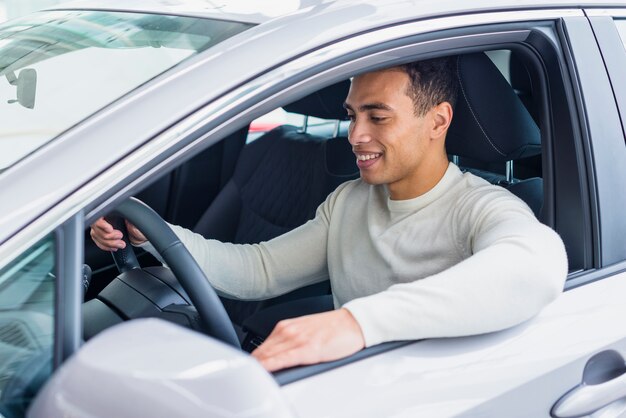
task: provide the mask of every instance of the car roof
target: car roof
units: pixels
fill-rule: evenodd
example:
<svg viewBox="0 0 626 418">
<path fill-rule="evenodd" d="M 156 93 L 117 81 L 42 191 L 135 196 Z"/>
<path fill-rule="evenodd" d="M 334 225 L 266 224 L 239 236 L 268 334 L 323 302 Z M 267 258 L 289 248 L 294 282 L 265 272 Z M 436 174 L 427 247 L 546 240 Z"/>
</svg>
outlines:
<svg viewBox="0 0 626 418">
<path fill-rule="evenodd" d="M 301 3 L 289 1 L 278 1 L 266 2 L 251 0 L 240 0 L 235 2 L 206 0 L 116 0 L 99 1 L 87 0 L 75 0 L 46 8 L 46 10 L 56 10 L 77 9 L 152 13 L 211 18 L 259 24 L 276 17 L 293 12 L 302 7 Z M 318 3 L 318 0 L 304 0 L 302 3 Z"/>
<path fill-rule="evenodd" d="M 391 17 L 399 10 L 411 9 L 411 18 L 430 17 L 440 15 L 461 14 L 492 11 L 517 10 L 529 8 L 553 8 L 574 7 L 578 8 L 591 7 L 605 7 L 626 6 L 625 0 L 586 0 L 579 2 L 568 0 L 525 0 L 521 1 L 511 0 L 475 0 L 471 2 L 464 0 L 441 0 L 437 1 L 427 0 L 277 0 L 269 1 L 247 0 L 228 1 L 200 0 L 110 0 L 104 2 L 99 0 L 75 0 L 48 8 L 47 10 L 72 9 L 80 9 L 158 13 L 213 18 L 260 24 L 277 17 L 309 9 L 314 13 L 325 11 L 330 12 L 343 9 L 352 10 L 353 14 L 346 14 L 344 18 L 359 17 L 363 13 L 354 13 L 360 9 L 369 16 L 378 16 L 383 19 Z M 397 16 L 407 17 L 406 12 Z"/>
<path fill-rule="evenodd" d="M 137 108 L 139 102 L 146 101 L 141 106 L 153 106 L 148 101 L 151 94 L 156 97 L 148 88 L 159 83 L 159 90 L 167 90 L 168 85 L 161 82 L 163 78 L 170 80 L 183 73 L 188 78 L 190 72 L 206 70 L 206 65 L 216 65 L 219 70 L 202 80 L 203 89 L 191 87 L 184 83 L 174 84 L 169 81 L 170 90 L 179 89 L 170 97 L 186 96 L 185 108 L 172 108 L 167 117 L 184 116 L 226 91 L 228 87 L 257 75 L 259 69 L 267 68 L 345 36 L 404 22 L 414 21 L 429 17 L 446 16 L 478 12 L 491 12 L 512 10 L 599 7 L 626 6 L 625 1 L 603 0 L 585 0 L 583 4 L 568 0 L 476 0 L 472 2 L 461 0 L 441 0 L 436 2 L 423 0 L 289 0 L 272 2 L 280 5 L 268 9 L 268 3 L 255 0 L 239 0 L 228 5 L 211 0 L 113 0 L 103 1 L 81 0 L 53 7 L 48 10 L 90 10 L 135 11 L 200 16 L 258 23 L 259 25 L 209 50 L 198 60 L 186 65 L 180 65 L 164 77 L 158 77 L 139 93 L 133 92 L 118 103 L 116 112 L 108 110 L 106 118 L 100 113 L 87 120 L 87 126 L 78 126 L 40 150 L 17 167 L 0 174 L 0 187 L 3 191 L 3 202 L 0 206 L 0 243 L 4 242 L 65 197 L 132 151 L 145 143 L 147 134 L 155 135 L 159 132 L 157 124 L 151 132 L 133 132 L 130 128 L 119 137 L 119 148 L 112 140 L 92 134 L 101 126 L 109 130 L 113 122 L 104 125 L 105 119 L 112 120 L 111 114 L 121 115 L 120 102 L 136 102 L 124 112 Z M 87 166 L 83 163 L 72 165 L 61 157 L 72 151 L 77 159 L 80 155 L 81 141 L 76 139 L 81 131 L 93 137 L 92 147 L 97 150 L 108 149 L 107 155 L 101 154 Z M 168 104 L 161 102 L 154 112 L 166 111 Z M 251 61 L 254 65 L 240 65 Z"/>
</svg>

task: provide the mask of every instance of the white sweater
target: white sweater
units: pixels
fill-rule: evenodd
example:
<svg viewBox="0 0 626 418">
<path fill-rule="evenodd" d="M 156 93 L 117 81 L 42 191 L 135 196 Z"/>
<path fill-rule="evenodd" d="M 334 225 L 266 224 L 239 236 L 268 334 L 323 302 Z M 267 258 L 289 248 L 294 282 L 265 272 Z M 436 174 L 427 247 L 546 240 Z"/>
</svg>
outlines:
<svg viewBox="0 0 626 418">
<path fill-rule="evenodd" d="M 567 272 L 566 255 L 562 241 L 554 231 L 538 222 L 526 204 L 503 188 L 493 185 L 450 164 L 444 176 L 436 186 L 425 194 L 414 199 L 399 201 L 390 200 L 386 186 L 371 186 L 359 180 L 347 182 L 338 187 L 317 210 L 316 217 L 300 227 L 270 241 L 252 245 L 236 245 L 205 239 L 200 235 L 176 226 L 172 228 L 198 262 L 216 291 L 241 299 L 265 299 L 330 278 L 335 306 L 347 308 L 359 323 L 368 347 L 386 341 L 458 336 L 491 332 L 512 326 L 532 317 L 561 292 Z"/>
</svg>

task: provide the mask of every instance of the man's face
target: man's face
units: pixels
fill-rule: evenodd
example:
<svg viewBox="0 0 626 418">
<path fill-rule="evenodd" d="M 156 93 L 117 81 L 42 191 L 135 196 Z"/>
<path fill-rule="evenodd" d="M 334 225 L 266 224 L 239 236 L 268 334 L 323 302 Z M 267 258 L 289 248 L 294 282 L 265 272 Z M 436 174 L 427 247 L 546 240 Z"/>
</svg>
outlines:
<svg viewBox="0 0 626 418">
<path fill-rule="evenodd" d="M 398 69 L 391 69 L 364 74 L 354 78 L 345 103 L 351 121 L 349 129 L 349 139 L 356 157 L 362 180 L 370 184 L 387 184 L 391 190 L 410 188 L 411 183 L 417 180 L 421 174 L 420 167 L 430 151 L 429 141 L 428 114 L 420 117 L 415 115 L 413 101 L 406 93 L 410 82 L 409 75 Z"/>
</svg>

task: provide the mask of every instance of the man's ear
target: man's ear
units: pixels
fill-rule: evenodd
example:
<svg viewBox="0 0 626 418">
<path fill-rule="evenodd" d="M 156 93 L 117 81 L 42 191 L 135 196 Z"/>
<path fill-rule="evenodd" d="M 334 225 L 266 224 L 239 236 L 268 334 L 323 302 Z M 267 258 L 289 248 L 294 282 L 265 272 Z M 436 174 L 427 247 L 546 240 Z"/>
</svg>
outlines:
<svg viewBox="0 0 626 418">
<path fill-rule="evenodd" d="M 447 102 L 442 102 L 431 109 L 432 121 L 431 138 L 436 139 L 444 137 L 449 127 L 452 120 L 453 114 L 453 110 L 451 105 Z"/>
</svg>

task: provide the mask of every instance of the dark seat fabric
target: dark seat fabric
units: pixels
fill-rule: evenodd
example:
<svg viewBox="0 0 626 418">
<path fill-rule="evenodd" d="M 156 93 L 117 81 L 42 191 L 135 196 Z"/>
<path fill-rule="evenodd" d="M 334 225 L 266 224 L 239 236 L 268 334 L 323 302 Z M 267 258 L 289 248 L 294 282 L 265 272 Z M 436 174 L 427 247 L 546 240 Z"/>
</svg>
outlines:
<svg viewBox="0 0 626 418">
<path fill-rule="evenodd" d="M 302 132 L 294 126 L 286 125 L 274 129 L 244 147 L 239 157 L 233 176 L 197 223 L 194 230 L 206 237 L 234 243 L 257 243 L 269 240 L 301 225 L 314 217 L 317 208 L 334 189 L 344 181 L 358 177 L 358 170 L 349 142 L 344 137 L 326 138 Z M 341 119 L 345 118 L 345 111 L 340 105 L 346 97 L 349 82 L 343 82 L 306 97 L 286 108 L 313 116 Z M 221 298 L 233 322 L 240 324 L 249 316 L 261 308 L 292 299 L 308 296 L 329 293 L 330 289 L 329 282 L 307 287 L 269 301 L 255 302 L 244 302 Z M 320 100 L 327 102 L 320 113 Z"/>
<path fill-rule="evenodd" d="M 541 152 L 541 137 L 539 129 L 523 103 L 492 61 L 482 52 L 457 56 L 457 71 L 459 91 L 453 119 L 446 140 L 447 153 L 461 157 L 461 163 L 465 159 L 487 163 L 491 166 L 495 163 L 501 164 L 504 169 L 505 162 L 539 156 Z M 495 184 L 503 185 L 527 203 L 540 220 L 543 204 L 543 180 L 537 177 L 507 182 L 503 174 L 464 166 L 460 168 L 480 176 Z"/>
<path fill-rule="evenodd" d="M 168 222 L 188 228 L 192 228 L 207 209 L 222 187 L 232 176 L 238 156 L 245 143 L 248 129 L 245 127 L 232 133 L 224 140 L 201 152 L 172 171 L 163 175 L 135 196 L 152 208 Z M 99 249 L 92 240 L 87 229 L 85 233 L 85 261 L 94 271 L 92 282 L 84 299 L 89 300 L 95 298 L 119 273 L 110 254 Z M 144 251 L 137 251 L 142 265 L 157 265 L 158 261 Z"/>
<path fill-rule="evenodd" d="M 310 297 L 289 301 L 276 306 L 269 307 L 246 319 L 243 323 L 243 329 L 247 334 L 246 338 L 242 344 L 242 348 L 246 351 L 250 352 L 257 348 L 271 332 L 277 323 L 282 320 L 292 318 L 333 310 L 334 309 L 333 298 L 331 294 L 318 296 Z"/>
<path fill-rule="evenodd" d="M 207 237 L 235 243 L 257 243 L 271 239 L 301 225 L 314 216 L 317 208 L 330 192 L 343 182 L 358 177 L 354 156 L 347 139 L 340 137 L 327 139 L 299 132 L 296 127 L 287 125 L 278 127 L 245 147 L 241 154 L 233 176 L 193 229 Z"/>
</svg>

